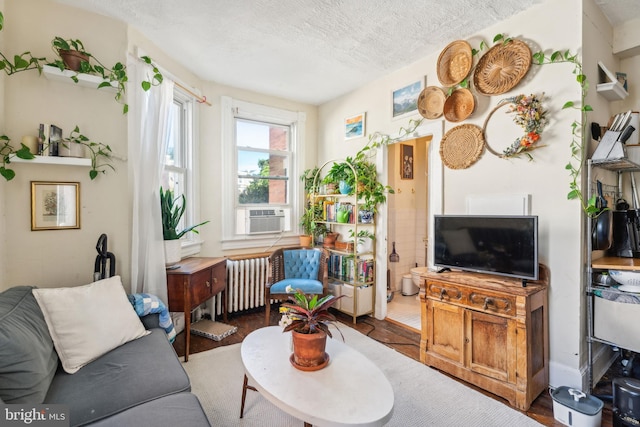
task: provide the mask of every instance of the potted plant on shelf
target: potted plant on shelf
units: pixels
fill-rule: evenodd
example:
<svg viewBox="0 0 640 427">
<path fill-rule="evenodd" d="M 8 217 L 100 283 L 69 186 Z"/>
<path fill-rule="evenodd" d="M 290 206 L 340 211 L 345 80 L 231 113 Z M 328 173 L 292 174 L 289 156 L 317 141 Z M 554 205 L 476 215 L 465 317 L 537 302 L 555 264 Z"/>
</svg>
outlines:
<svg viewBox="0 0 640 427">
<path fill-rule="evenodd" d="M 200 233 L 195 229 L 211 221 L 204 221 L 199 224 L 187 227 L 180 231 L 176 231 L 178 226 L 186 208 L 186 199 L 183 193 L 180 197 L 174 198 L 174 192 L 170 190 L 165 191 L 160 186 L 160 199 L 165 251 L 165 262 L 167 266 L 173 265 L 180 261 L 181 257 L 180 255 L 181 245 L 180 238 L 188 232 L 192 231 L 197 234 Z M 175 202 L 180 199 L 180 204 Z"/>
<path fill-rule="evenodd" d="M 357 235 L 351 228 L 349 231 L 349 237 L 354 240 L 357 247 L 357 252 L 359 253 L 372 252 L 372 245 L 375 238 L 374 234 L 367 230 L 358 230 Z"/>
<path fill-rule="evenodd" d="M 300 240 L 300 245 L 304 247 L 309 247 L 313 246 L 314 236 L 318 235 L 319 233 L 323 235 L 326 233 L 326 225 L 317 222 L 321 220 L 322 209 L 321 205 L 315 204 L 314 205 L 308 204 L 303 213 L 300 219 L 300 225 L 302 228 L 303 234 L 299 236 Z"/>
<path fill-rule="evenodd" d="M 289 301 L 282 304 L 283 316 L 281 323 L 284 327 L 283 332 L 292 331 L 293 353 L 290 359 L 293 366 L 304 371 L 315 371 L 323 368 L 329 363 L 329 357 L 325 352 L 327 336 L 332 337 L 329 325 L 336 321 L 336 317 L 327 310 L 343 296 L 336 297 L 331 294 L 321 297 L 317 295 L 307 296 L 300 289 L 296 289 Z M 287 287 L 287 293 L 292 292 L 292 287 Z"/>
<path fill-rule="evenodd" d="M 355 179 L 353 170 L 351 164 L 347 161 L 343 162 L 335 162 L 324 177 L 322 181 L 324 184 L 338 186 L 341 194 L 349 194 L 352 192 Z"/>
<path fill-rule="evenodd" d="M 112 151 L 109 145 L 104 144 L 92 141 L 86 136 L 81 134 L 78 126 L 76 126 L 69 136 L 61 141 L 63 153 L 68 152 L 69 156 L 78 157 L 84 157 L 84 150 L 73 149 L 76 147 L 85 147 L 89 150 L 91 162 L 91 167 L 89 174 L 91 180 L 95 179 L 99 173 L 106 173 L 107 168 L 115 170 L 113 166 L 109 163 Z"/>
<path fill-rule="evenodd" d="M 70 39 L 66 40 L 57 36 L 52 41 L 52 49 L 60 58 L 63 64 L 63 69 L 66 68 L 78 72 L 84 70 L 81 72 L 89 72 L 91 66 L 89 63 L 91 55 L 87 52 L 85 50 L 83 43 L 77 39 Z M 60 66 L 56 62 L 55 66 Z"/>
</svg>

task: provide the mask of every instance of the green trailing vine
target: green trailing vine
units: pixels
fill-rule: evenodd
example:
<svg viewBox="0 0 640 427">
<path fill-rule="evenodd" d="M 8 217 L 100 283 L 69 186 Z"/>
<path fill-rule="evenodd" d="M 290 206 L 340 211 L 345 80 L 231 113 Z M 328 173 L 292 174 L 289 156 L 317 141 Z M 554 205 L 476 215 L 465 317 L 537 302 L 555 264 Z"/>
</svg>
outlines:
<svg viewBox="0 0 640 427">
<path fill-rule="evenodd" d="M 581 92 L 580 105 L 572 101 L 568 101 L 563 105 L 562 109 L 575 109 L 580 111 L 581 115 L 580 122 L 574 120 L 571 125 L 571 140 L 570 144 L 571 158 L 565 167 L 570 176 L 570 190 L 567 196 L 568 201 L 578 199 L 584 212 L 590 216 L 596 216 L 599 210 L 596 206 L 596 196 L 594 195 L 586 200 L 581 190 L 579 180 L 586 158 L 586 148 L 582 136 L 586 134 L 587 112 L 593 111 L 592 107 L 584 102 L 588 91 L 589 85 L 588 81 L 582 70 L 582 65 L 577 55 L 572 54 L 568 51 L 563 52 L 559 51 L 554 51 L 548 56 L 541 51 L 532 55 L 535 64 L 539 65 L 565 63 L 569 63 L 573 65 L 573 73 L 577 82 L 580 86 Z"/>
<path fill-rule="evenodd" d="M 24 71 L 37 70 L 40 76 L 45 65 L 56 67 L 62 71 L 68 69 L 59 51 L 76 51 L 85 56 L 79 63 L 79 68 L 70 78 L 74 83 L 79 83 L 78 74 L 96 75 L 104 80 L 96 88 L 113 87 L 114 82 L 116 91 L 115 101 L 123 105 L 123 114 L 128 114 L 128 104 L 123 102 L 128 79 L 126 66 L 119 61 L 111 67 L 107 67 L 92 54 L 86 50 L 82 41 L 78 39 L 66 39 L 56 36 L 51 42 L 52 49 L 57 56 L 55 60 L 49 60 L 45 57 L 35 56 L 29 51 L 14 55 L 10 58 L 0 51 L 0 69 L 8 76 Z M 111 158 L 111 148 L 107 145 L 92 141 L 80 132 L 77 125 L 71 135 L 60 142 L 64 145 L 74 142 L 83 145 L 89 149 L 91 162 L 91 168 L 89 174 L 92 180 L 108 169 L 114 170 L 113 166 L 108 162 Z M 15 172 L 8 166 L 13 158 L 31 160 L 36 158 L 24 144 L 17 150 L 12 147 L 10 138 L 5 135 L 0 135 L 0 175 L 8 181 L 12 180 L 15 176 Z M 141 60 L 151 67 L 151 75 L 145 80 L 141 82 L 141 87 L 145 91 L 162 83 L 163 77 L 159 69 L 148 56 L 141 56 Z M 0 32 L 4 26 L 4 15 L 0 10 Z"/>
<path fill-rule="evenodd" d="M 59 51 L 77 51 L 86 58 L 80 61 L 79 68 L 70 78 L 74 83 L 79 83 L 78 74 L 86 74 L 98 76 L 104 80 L 98 85 L 96 89 L 115 86 L 116 91 L 115 100 L 123 105 L 123 115 L 128 113 L 128 104 L 123 102 L 128 80 L 126 65 L 119 62 L 110 67 L 105 66 L 96 56 L 86 50 L 82 41 L 78 39 L 64 39 L 56 35 L 51 42 L 52 49 L 57 56 L 55 60 L 49 60 L 45 57 L 34 56 L 29 50 L 18 55 L 14 55 L 12 59 L 0 51 L 0 69 L 9 76 L 22 71 L 37 70 L 41 75 L 44 65 L 53 66 L 63 71 L 68 69 Z M 141 82 L 141 86 L 144 91 L 148 91 L 152 87 L 162 83 L 163 77 L 159 69 L 148 56 L 141 56 L 141 60 L 152 67 L 152 72 L 148 79 Z M 4 15 L 0 11 L 0 32 L 4 26 Z"/>
<path fill-rule="evenodd" d="M 106 173 L 107 169 L 115 170 L 113 166 L 110 164 L 112 151 L 109 145 L 93 141 L 89 138 L 81 133 L 77 125 L 69 136 L 58 142 L 68 149 L 70 143 L 76 143 L 82 145 L 88 149 L 90 154 L 91 166 L 89 173 L 90 179 L 93 180 L 101 173 Z M 25 160 L 33 160 L 35 156 L 26 145 L 21 143 L 21 147 L 16 150 L 11 146 L 11 141 L 9 137 L 5 135 L 0 135 L 0 175 L 7 181 L 12 180 L 15 176 L 15 171 L 9 167 L 13 158 L 19 158 Z M 48 150 L 50 144 L 43 145 L 43 151 Z"/>
<path fill-rule="evenodd" d="M 5 135 L 0 135 L 0 157 L 2 161 L 2 165 L 0 167 L 0 175 L 8 181 L 12 180 L 15 176 L 15 172 L 6 165 L 11 164 L 11 159 L 15 157 L 26 160 L 33 160 L 35 157 L 30 151 L 29 147 L 21 143 L 21 148 L 15 151 L 11 145 L 11 141 L 9 137 Z"/>
<path fill-rule="evenodd" d="M 573 54 L 568 51 L 554 51 L 548 56 L 542 50 L 532 54 L 533 64 L 538 66 L 552 64 L 568 63 L 573 65 L 573 72 L 576 82 L 580 85 L 581 95 L 579 105 L 572 101 L 565 102 L 561 109 L 575 109 L 581 112 L 581 121 L 574 120 L 571 124 L 571 139 L 570 146 L 571 158 L 564 168 L 569 172 L 570 178 L 568 200 L 578 199 L 584 212 L 591 217 L 597 216 L 599 210 L 596 206 L 596 195 L 592 196 L 586 200 L 581 190 L 579 179 L 586 160 L 586 148 L 582 138 L 586 133 L 587 113 L 594 110 L 591 106 L 585 103 L 586 96 L 589 88 L 589 83 L 583 71 L 581 62 L 577 54 Z M 507 43 L 513 39 L 498 33 L 493 39 L 494 43 L 498 42 Z M 482 41 L 478 50 L 473 49 L 473 55 L 477 54 L 485 48 L 486 44 Z"/>
</svg>

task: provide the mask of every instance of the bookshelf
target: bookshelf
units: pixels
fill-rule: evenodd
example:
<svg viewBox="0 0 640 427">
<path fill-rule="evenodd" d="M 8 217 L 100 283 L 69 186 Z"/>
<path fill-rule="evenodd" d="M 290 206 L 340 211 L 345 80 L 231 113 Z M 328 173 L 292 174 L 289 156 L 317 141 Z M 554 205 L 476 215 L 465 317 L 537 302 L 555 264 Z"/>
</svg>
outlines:
<svg viewBox="0 0 640 427">
<path fill-rule="evenodd" d="M 325 194 L 321 191 L 310 193 L 311 204 L 322 204 L 322 218 L 315 222 L 323 224 L 331 232 L 340 233 L 340 238 L 336 241 L 334 246 L 324 247 L 329 253 L 328 262 L 328 273 L 331 290 L 335 296 L 345 295 L 333 307 L 351 316 L 355 325 L 359 316 L 373 314 L 375 305 L 375 246 L 370 238 L 357 236 L 375 236 L 376 227 L 375 216 L 369 221 L 363 221 L 361 217 L 362 203 L 358 196 L 358 177 L 354 168 L 355 183 L 351 194 Z M 314 189 L 319 189 L 321 180 L 322 170 L 327 166 L 345 160 L 331 160 L 319 168 L 314 179 Z"/>
</svg>

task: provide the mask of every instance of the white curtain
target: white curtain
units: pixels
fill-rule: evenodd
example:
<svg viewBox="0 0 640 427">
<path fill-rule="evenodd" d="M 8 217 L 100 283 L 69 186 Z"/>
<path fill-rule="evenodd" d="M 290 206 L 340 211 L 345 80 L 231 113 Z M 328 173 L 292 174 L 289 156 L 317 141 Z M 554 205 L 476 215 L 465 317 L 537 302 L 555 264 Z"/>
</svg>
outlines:
<svg viewBox="0 0 640 427">
<path fill-rule="evenodd" d="M 170 131 L 170 111 L 173 101 L 174 82 L 165 77 L 161 85 L 152 87 L 148 92 L 141 89 L 141 82 L 151 75 L 150 67 L 136 58 L 128 57 L 128 76 L 127 97 L 129 106 L 128 135 L 129 180 L 131 184 L 132 210 L 131 293 L 149 293 L 157 296 L 167 304 L 167 291 L 159 191 L 163 171 L 165 152 L 165 143 Z"/>
</svg>

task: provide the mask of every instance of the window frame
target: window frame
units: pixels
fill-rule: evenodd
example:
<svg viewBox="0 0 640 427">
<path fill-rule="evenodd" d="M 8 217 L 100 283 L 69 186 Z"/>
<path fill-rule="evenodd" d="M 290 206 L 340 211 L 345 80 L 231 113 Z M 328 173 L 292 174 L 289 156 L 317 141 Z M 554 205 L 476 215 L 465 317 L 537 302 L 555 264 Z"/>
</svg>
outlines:
<svg viewBox="0 0 640 427">
<path fill-rule="evenodd" d="M 184 192 L 186 200 L 186 207 L 183 219 L 186 225 L 199 223 L 199 191 L 197 179 L 197 164 L 194 160 L 198 154 L 198 119 L 199 121 L 198 110 L 195 106 L 196 99 L 190 94 L 176 85 L 173 94 L 173 101 L 180 104 L 181 137 L 180 154 L 182 165 L 176 166 L 164 164 L 163 171 L 175 172 L 184 174 Z M 181 239 L 181 254 L 182 258 L 200 253 L 203 241 L 196 233 L 188 232 Z"/>
<path fill-rule="evenodd" d="M 221 106 L 222 142 L 221 146 L 222 156 L 222 180 L 223 184 L 222 207 L 222 250 L 251 248 L 272 246 L 276 243 L 283 244 L 295 244 L 298 240 L 298 225 L 300 214 L 303 187 L 298 178 L 303 168 L 306 113 L 277 108 L 239 100 L 226 96 L 221 96 Z M 290 209 L 288 214 L 289 230 L 286 223 L 284 232 L 252 235 L 246 234 L 236 234 L 236 223 L 239 207 L 237 203 L 237 151 L 235 133 L 235 118 L 280 125 L 290 126 L 289 147 L 291 171 L 289 175 L 289 202 L 285 205 Z"/>
</svg>

